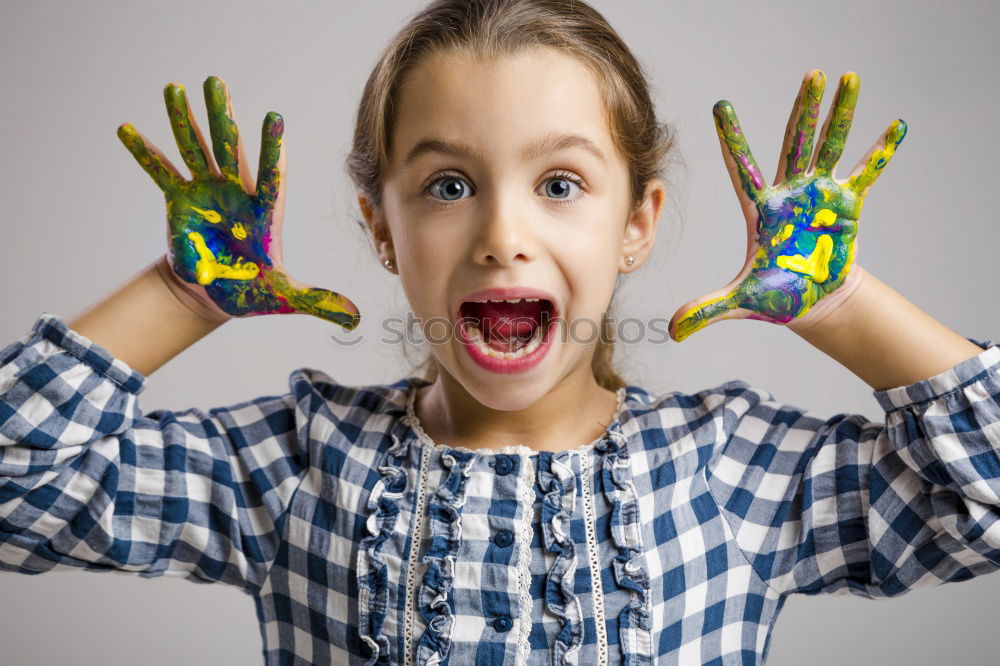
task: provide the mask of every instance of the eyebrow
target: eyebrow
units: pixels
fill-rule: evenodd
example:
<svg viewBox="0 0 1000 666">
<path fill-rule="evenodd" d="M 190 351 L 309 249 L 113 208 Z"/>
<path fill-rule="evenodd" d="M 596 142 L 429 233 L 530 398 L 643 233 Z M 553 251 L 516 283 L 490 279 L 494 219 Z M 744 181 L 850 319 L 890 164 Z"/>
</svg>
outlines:
<svg viewBox="0 0 1000 666">
<path fill-rule="evenodd" d="M 574 147 L 581 148 L 602 162 L 607 162 L 607 158 L 594 142 L 582 136 L 555 132 L 528 144 L 522 152 L 522 159 L 527 161 L 549 153 Z M 418 142 L 406 155 L 403 161 L 404 166 L 409 164 L 422 154 L 435 152 L 459 158 L 464 158 L 473 161 L 484 161 L 481 153 L 464 142 L 450 141 L 438 138 L 427 138 Z"/>
</svg>

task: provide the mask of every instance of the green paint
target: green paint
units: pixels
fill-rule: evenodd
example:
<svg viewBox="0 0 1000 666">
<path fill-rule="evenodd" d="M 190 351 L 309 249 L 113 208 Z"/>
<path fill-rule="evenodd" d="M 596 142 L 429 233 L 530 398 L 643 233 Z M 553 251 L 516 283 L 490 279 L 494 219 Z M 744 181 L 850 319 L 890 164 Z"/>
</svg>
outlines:
<svg viewBox="0 0 1000 666">
<path fill-rule="evenodd" d="M 847 279 L 857 248 L 858 221 L 864 198 L 906 134 L 906 124 L 900 120 L 894 121 L 869 153 L 864 162 L 846 182 L 837 181 L 831 174 L 842 154 L 858 97 L 859 81 L 856 73 L 845 74 L 841 79 L 813 173 L 805 167 L 811 161 L 812 140 L 825 78 L 818 70 L 807 74 L 792 109 L 782 151 L 785 179 L 769 187 L 759 182 L 759 172 L 731 105 L 723 100 L 714 107 L 715 122 L 730 166 L 736 168 L 741 188 L 756 209 L 756 220 L 751 220 L 751 255 L 744 279 L 722 296 L 698 299 L 693 305 L 677 311 L 670 325 L 672 337 L 679 341 L 713 322 L 728 318 L 749 318 L 784 324 L 807 314 L 816 303 L 836 292 Z"/>
<path fill-rule="evenodd" d="M 127 123 L 119 127 L 118 137 L 165 195 L 173 271 L 185 281 L 198 286 L 221 310 L 233 316 L 290 313 L 311 314 L 350 329 L 357 327 L 361 317 L 351 300 L 329 290 L 298 284 L 275 262 L 271 252 L 274 243 L 273 228 L 275 207 L 282 184 L 279 166 L 284 126 L 282 117 L 274 112 L 267 113 L 262 128 L 262 141 L 257 184 L 253 194 L 246 193 L 239 175 L 239 135 L 226 87 L 220 79 L 209 76 L 204 87 L 214 153 L 222 174 L 213 171 L 183 87 L 172 83 L 164 89 L 164 98 L 177 146 L 193 177 L 185 179 L 154 145 Z"/>
</svg>

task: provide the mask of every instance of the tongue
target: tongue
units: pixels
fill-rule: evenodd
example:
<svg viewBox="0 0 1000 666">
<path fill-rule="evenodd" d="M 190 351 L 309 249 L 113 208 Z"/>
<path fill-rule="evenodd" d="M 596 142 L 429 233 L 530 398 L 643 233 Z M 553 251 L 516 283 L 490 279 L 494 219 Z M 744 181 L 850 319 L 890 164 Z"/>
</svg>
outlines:
<svg viewBox="0 0 1000 666">
<path fill-rule="evenodd" d="M 546 301 L 528 302 L 522 300 L 520 303 L 495 302 L 481 303 L 465 303 L 465 312 L 480 329 L 486 343 L 501 351 L 516 351 L 526 343 L 539 325 L 546 307 Z"/>
</svg>

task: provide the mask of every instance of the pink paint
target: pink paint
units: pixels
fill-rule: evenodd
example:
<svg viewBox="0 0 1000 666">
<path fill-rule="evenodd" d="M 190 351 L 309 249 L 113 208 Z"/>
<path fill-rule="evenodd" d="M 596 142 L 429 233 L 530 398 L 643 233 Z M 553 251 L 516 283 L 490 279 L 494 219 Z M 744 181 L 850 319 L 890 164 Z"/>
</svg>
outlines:
<svg viewBox="0 0 1000 666">
<path fill-rule="evenodd" d="M 763 180 L 760 171 L 750 161 L 746 155 L 739 155 L 739 159 L 740 163 L 749 174 L 754 186 L 758 190 L 762 188 Z"/>
</svg>

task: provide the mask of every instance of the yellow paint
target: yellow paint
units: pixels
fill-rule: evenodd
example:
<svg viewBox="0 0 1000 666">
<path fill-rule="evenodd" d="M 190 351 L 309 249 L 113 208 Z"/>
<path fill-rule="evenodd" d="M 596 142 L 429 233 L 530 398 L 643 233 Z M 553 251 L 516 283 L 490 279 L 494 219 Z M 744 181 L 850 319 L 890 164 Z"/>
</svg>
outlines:
<svg viewBox="0 0 1000 666">
<path fill-rule="evenodd" d="M 240 240 L 244 240 L 247 236 L 247 232 L 242 223 L 236 223 L 231 230 L 234 237 Z"/>
<path fill-rule="evenodd" d="M 792 234 L 794 230 L 794 224 L 786 224 L 782 231 L 774 237 L 771 241 L 771 245 L 774 246 L 778 243 L 788 239 Z"/>
<path fill-rule="evenodd" d="M 685 311 L 677 321 L 675 333 L 676 336 L 675 341 L 680 342 L 695 332 L 709 325 L 711 322 L 708 318 L 694 316 L 699 312 L 711 305 L 732 298 L 733 293 L 731 292 L 723 296 L 699 302 L 697 305 Z"/>
<path fill-rule="evenodd" d="M 778 256 L 776 262 L 779 267 L 807 275 L 812 280 L 818 283 L 825 282 L 829 277 L 829 261 L 832 254 L 833 243 L 831 235 L 825 234 L 818 238 L 814 250 L 808 258 L 799 255 L 784 255 Z"/>
<path fill-rule="evenodd" d="M 829 209 L 821 209 L 815 213 L 813 220 L 813 226 L 830 226 L 836 223 L 838 218 L 835 212 Z"/>
<path fill-rule="evenodd" d="M 876 179 L 881 171 L 893 156 L 898 144 L 906 134 L 906 126 L 902 121 L 897 120 L 892 123 L 887 131 L 885 144 L 870 155 L 863 169 L 855 176 L 849 179 L 849 185 L 863 195 Z"/>
<path fill-rule="evenodd" d="M 192 231 L 188 233 L 188 237 L 194 245 L 199 257 L 195 267 L 195 273 L 197 282 L 202 285 L 208 285 L 216 279 L 254 279 L 258 274 L 260 269 L 255 263 L 251 262 L 242 263 L 242 256 L 231 266 L 220 264 L 206 244 L 203 237 L 200 233 Z"/>
<path fill-rule="evenodd" d="M 325 296 L 315 304 L 315 308 L 322 311 L 348 313 L 353 313 L 345 307 L 344 297 L 332 293 Z"/>
<path fill-rule="evenodd" d="M 191 206 L 192 210 L 193 210 L 200 214 L 207 222 L 215 224 L 221 222 L 221 215 L 217 211 L 201 209 L 197 207 Z"/>
</svg>

